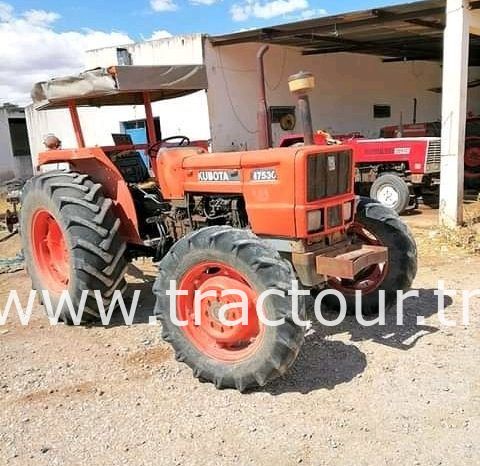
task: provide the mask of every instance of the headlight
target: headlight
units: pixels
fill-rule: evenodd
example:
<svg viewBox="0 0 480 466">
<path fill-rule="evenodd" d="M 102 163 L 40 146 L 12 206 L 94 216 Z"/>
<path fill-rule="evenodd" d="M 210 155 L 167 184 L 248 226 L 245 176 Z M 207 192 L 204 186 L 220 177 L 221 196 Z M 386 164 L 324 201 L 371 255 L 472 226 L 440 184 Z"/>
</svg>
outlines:
<svg viewBox="0 0 480 466">
<path fill-rule="evenodd" d="M 320 210 L 313 210 L 315 211 L 311 211 L 307 212 L 307 224 L 308 232 L 311 233 L 319 231 L 322 229 L 322 211 Z"/>
<path fill-rule="evenodd" d="M 352 202 L 348 202 L 343 204 L 343 218 L 344 222 L 348 222 L 352 220 L 353 212 Z"/>
</svg>

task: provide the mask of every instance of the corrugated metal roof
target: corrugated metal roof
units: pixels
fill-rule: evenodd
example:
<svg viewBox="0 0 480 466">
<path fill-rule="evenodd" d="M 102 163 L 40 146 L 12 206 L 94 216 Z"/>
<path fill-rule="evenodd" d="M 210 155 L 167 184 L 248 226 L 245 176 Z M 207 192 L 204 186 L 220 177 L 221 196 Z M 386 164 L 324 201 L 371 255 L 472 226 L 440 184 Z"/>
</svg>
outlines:
<svg viewBox="0 0 480 466">
<path fill-rule="evenodd" d="M 310 55 L 346 52 L 371 54 L 385 57 L 385 61 L 410 60 L 430 60 L 441 61 L 442 55 L 446 0 L 428 0 L 347 13 L 241 32 L 218 36 L 208 38 L 214 46 L 222 46 L 252 42 L 267 43 L 301 48 L 304 55 Z M 480 37 L 471 36 L 471 65 L 480 66 Z M 470 1 L 471 9 L 480 9 L 480 0 Z"/>
</svg>

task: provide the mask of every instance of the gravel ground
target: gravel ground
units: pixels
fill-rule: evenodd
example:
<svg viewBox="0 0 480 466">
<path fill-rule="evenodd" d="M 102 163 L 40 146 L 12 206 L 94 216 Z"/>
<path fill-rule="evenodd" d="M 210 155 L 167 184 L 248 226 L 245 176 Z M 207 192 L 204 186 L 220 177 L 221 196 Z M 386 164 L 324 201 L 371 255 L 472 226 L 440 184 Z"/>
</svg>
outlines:
<svg viewBox="0 0 480 466">
<path fill-rule="evenodd" d="M 0 465 L 106 465 L 135 464 L 176 465 L 256 464 L 359 465 L 383 464 L 428 465 L 480 464 L 480 298 L 472 298 L 471 325 L 450 327 L 441 326 L 433 293 L 438 279 L 444 279 L 448 288 L 471 289 L 479 286 L 480 258 L 435 244 L 435 234 L 432 230 L 433 213 L 427 211 L 409 218 L 420 246 L 420 268 L 414 287 L 420 291 L 420 299 L 407 305 L 404 327 L 390 319 L 384 327 L 363 328 L 350 318 L 339 327 L 325 329 L 315 324 L 295 365 L 286 376 L 265 388 L 243 395 L 231 390 L 217 391 L 212 385 L 199 383 L 185 366 L 176 362 L 168 345 L 161 341 L 158 327 L 148 326 L 148 318 L 153 302 L 150 286 L 155 272 L 151 264 L 138 262 L 128 278 L 142 289 L 142 311 L 131 328 L 118 323 L 107 327 L 74 328 L 64 326 L 50 327 L 38 305 L 30 326 L 22 327 L 16 317 L 0 328 Z M 31 282 L 23 271 L 0 276 L 0 307 L 5 303 L 8 290 L 16 288 L 21 296 L 27 298 Z M 448 318 L 459 318 L 462 311 L 461 296 L 446 300 Z M 423 316 L 425 321 L 417 326 L 417 316 Z"/>
</svg>

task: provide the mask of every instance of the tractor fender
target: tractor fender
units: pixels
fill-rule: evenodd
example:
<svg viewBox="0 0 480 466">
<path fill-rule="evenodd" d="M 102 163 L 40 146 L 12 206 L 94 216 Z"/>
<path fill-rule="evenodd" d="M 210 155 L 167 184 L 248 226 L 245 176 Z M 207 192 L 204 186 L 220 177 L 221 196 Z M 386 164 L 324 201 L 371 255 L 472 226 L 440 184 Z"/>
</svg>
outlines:
<svg viewBox="0 0 480 466">
<path fill-rule="evenodd" d="M 38 161 L 38 167 L 48 164 L 68 163 L 73 170 L 79 173 L 88 175 L 93 181 L 102 185 L 105 195 L 113 201 L 116 215 L 120 218 L 121 222 L 120 231 L 121 235 L 126 242 L 136 244 L 143 244 L 139 231 L 139 223 L 134 201 L 128 186 L 119 170 L 99 146 L 92 148 L 64 149 L 47 151 L 39 154 Z"/>
<path fill-rule="evenodd" d="M 185 184 L 186 174 L 184 168 L 184 164 L 186 159 L 205 154 L 206 150 L 196 147 L 177 147 L 175 148 L 162 148 L 157 155 L 152 161 L 152 166 L 156 177 L 159 183 L 163 197 L 166 199 L 183 199 L 185 195 Z"/>
</svg>

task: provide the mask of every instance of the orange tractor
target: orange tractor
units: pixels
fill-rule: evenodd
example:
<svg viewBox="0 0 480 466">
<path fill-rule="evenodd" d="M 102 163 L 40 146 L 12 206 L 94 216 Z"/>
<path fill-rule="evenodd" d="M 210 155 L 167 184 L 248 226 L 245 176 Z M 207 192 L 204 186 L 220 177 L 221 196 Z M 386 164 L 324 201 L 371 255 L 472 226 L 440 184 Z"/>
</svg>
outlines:
<svg viewBox="0 0 480 466">
<path fill-rule="evenodd" d="M 307 290 L 333 289 L 343 294 L 350 309 L 354 307 L 356 290 L 363 292 L 363 313 L 374 313 L 378 311 L 380 290 L 384 290 L 387 309 L 396 302 L 397 290 L 408 290 L 415 276 L 417 264 L 415 243 L 407 227 L 393 211 L 371 200 L 354 196 L 352 150 L 347 146 L 314 146 L 308 94 L 314 79 L 305 73 L 290 78 L 289 87 L 298 98 L 298 108 L 304 127 L 306 146 L 211 154 L 182 135 L 175 145 L 158 139 L 152 115 L 151 101 L 184 95 L 207 87 L 203 66 L 154 67 L 121 66 L 90 71 L 75 78 L 57 79 L 35 85 L 33 96 L 40 109 L 69 107 L 79 148 L 72 149 L 52 148 L 38 155 L 39 173 L 24 188 L 21 215 L 21 230 L 26 263 L 35 290 L 48 290 L 56 305 L 65 289 L 76 306 L 80 304 L 83 290 L 99 290 L 106 306 L 111 302 L 115 290 L 125 290 L 124 274 L 131 259 L 148 256 L 159 262 L 159 273 L 153 288 L 156 298 L 155 312 L 162 324 L 162 337 L 173 346 L 177 359 L 189 365 L 197 378 L 213 382 L 218 387 L 246 388 L 262 386 L 291 367 L 304 341 L 305 327 L 294 323 L 294 295 L 288 293 L 296 279 Z M 145 106 L 149 144 L 85 147 L 77 107 L 141 103 Z M 98 318 L 98 307 L 92 293 L 88 293 L 83 322 Z M 247 296 L 248 323 L 238 323 L 236 306 L 243 300 Z M 260 307 L 267 320 L 283 322 L 278 325 L 267 325 L 256 310 L 261 293 L 274 289 Z M 200 301 L 201 323 L 194 320 L 195 290 L 212 296 Z M 167 293 L 172 279 L 184 293 L 175 297 L 173 315 Z M 331 307 L 339 308 L 339 298 L 329 293 L 322 301 Z M 229 305 L 228 326 L 219 316 L 219 307 Z M 296 309 L 301 320 L 305 318 L 303 295 Z M 60 314 L 66 323 L 72 323 L 67 307 Z M 227 295 L 224 290 L 240 290 L 238 295 Z M 148 154 L 149 164 L 145 164 L 142 153 Z"/>
</svg>

